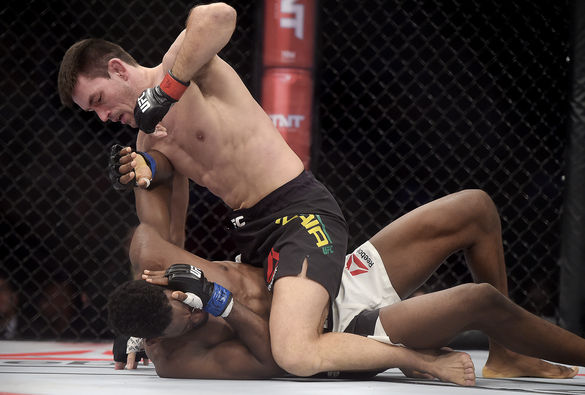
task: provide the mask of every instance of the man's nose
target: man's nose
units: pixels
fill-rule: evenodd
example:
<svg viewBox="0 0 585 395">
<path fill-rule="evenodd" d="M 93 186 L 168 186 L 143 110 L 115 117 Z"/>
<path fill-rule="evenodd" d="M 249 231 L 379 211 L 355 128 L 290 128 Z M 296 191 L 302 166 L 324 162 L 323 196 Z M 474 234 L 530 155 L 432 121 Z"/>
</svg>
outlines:
<svg viewBox="0 0 585 395">
<path fill-rule="evenodd" d="M 102 122 L 106 123 L 109 119 L 109 116 L 107 111 L 103 110 L 97 110 L 95 111 L 98 116 Z"/>
</svg>

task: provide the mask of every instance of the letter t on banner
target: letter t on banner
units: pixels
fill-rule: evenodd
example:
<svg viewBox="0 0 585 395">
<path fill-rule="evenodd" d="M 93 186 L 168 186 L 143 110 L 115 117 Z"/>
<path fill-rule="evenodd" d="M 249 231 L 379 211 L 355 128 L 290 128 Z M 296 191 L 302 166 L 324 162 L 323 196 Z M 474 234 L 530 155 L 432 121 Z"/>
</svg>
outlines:
<svg viewBox="0 0 585 395">
<path fill-rule="evenodd" d="M 262 105 L 283 137 L 304 163 L 305 169 L 309 169 L 310 161 L 311 130 L 312 122 L 313 88 L 316 0 L 264 0 L 264 39 L 262 93 Z"/>
</svg>

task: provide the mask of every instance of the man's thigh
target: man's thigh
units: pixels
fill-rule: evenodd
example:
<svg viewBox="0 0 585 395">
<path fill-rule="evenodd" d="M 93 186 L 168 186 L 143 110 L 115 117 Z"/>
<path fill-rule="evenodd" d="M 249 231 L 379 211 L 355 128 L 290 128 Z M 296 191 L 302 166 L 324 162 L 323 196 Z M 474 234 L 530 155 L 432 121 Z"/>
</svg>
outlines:
<svg viewBox="0 0 585 395">
<path fill-rule="evenodd" d="M 270 331 L 273 353 L 284 352 L 298 354 L 302 353 L 310 355 L 313 342 L 317 341 L 322 332 L 328 309 L 329 296 L 325 288 L 316 282 L 307 278 L 302 273 L 298 276 L 291 276 L 283 277 L 274 283 L 274 287 L 270 319 Z"/>
<path fill-rule="evenodd" d="M 380 255 L 392 283 L 399 296 L 404 299 L 422 285 L 444 260 L 454 252 L 469 246 L 474 241 L 476 219 L 478 208 L 482 203 L 484 192 L 470 190 L 452 194 L 426 204 L 406 214 L 394 221 L 376 234 L 370 240 Z"/>
</svg>

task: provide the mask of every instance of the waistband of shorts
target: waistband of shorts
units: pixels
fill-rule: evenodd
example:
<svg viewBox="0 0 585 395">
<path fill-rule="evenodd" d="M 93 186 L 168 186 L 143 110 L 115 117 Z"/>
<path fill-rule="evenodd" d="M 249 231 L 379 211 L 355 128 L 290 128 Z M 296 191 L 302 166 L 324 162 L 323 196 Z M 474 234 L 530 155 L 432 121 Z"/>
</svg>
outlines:
<svg viewBox="0 0 585 395">
<path fill-rule="evenodd" d="M 265 215 L 269 212 L 275 212 L 290 206 L 291 202 L 302 201 L 305 195 L 302 186 L 321 185 L 310 171 L 305 170 L 296 177 L 281 186 L 263 198 L 252 207 L 235 210 L 231 211 L 231 216 L 235 217 L 240 215 L 254 218 Z"/>
</svg>

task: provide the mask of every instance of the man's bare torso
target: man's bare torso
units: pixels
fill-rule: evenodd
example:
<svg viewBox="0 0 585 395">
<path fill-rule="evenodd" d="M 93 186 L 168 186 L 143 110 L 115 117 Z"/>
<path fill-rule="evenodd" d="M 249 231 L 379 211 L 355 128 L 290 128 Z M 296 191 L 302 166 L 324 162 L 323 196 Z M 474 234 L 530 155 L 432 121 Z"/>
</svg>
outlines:
<svg viewBox="0 0 585 395">
<path fill-rule="evenodd" d="M 137 144 L 140 150 L 155 149 L 165 154 L 178 172 L 208 189 L 234 209 L 250 207 L 274 190 L 297 176 L 303 169 L 302 162 L 290 148 L 275 128 L 267 115 L 253 98 L 235 71 L 217 56 L 209 63 L 201 80 L 191 84 L 179 102 L 174 105 L 161 123 L 166 129 L 167 135 L 162 137 L 140 133 Z M 165 70 L 164 66 L 158 68 L 161 80 Z"/>
<path fill-rule="evenodd" d="M 171 338 L 166 338 L 154 343 L 146 344 L 146 352 L 155 365 L 158 374 L 162 377 L 169 375 L 173 377 L 180 377 L 185 363 L 196 364 L 200 362 L 197 369 L 188 369 L 190 378 L 194 378 L 194 372 L 199 372 L 201 378 L 212 378 L 215 370 L 205 365 L 209 353 L 219 347 L 234 348 L 245 348 L 230 325 L 224 319 L 210 316 L 205 324 L 191 330 L 183 335 Z M 271 300 L 271 295 L 266 288 L 262 274 L 262 269 L 244 264 L 226 261 L 210 263 L 221 267 L 221 279 L 211 275 L 209 279 L 229 286 L 236 300 L 264 318 L 268 319 Z"/>
<path fill-rule="evenodd" d="M 234 297 L 239 302 L 257 314 L 268 319 L 272 295 L 266 286 L 263 274 L 263 268 L 230 261 L 213 261 L 212 265 L 218 265 L 223 269 L 221 278 L 214 279 L 208 276 L 210 280 L 228 286 Z"/>
</svg>

